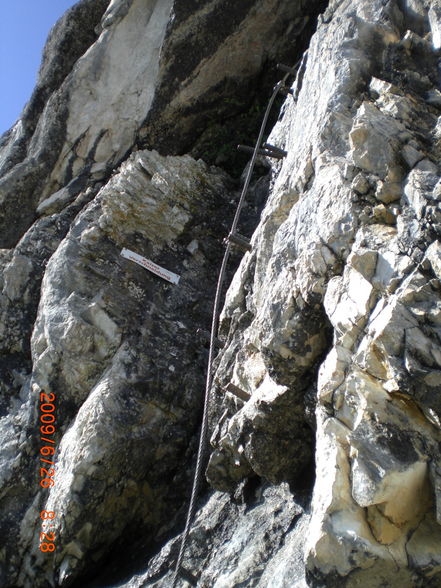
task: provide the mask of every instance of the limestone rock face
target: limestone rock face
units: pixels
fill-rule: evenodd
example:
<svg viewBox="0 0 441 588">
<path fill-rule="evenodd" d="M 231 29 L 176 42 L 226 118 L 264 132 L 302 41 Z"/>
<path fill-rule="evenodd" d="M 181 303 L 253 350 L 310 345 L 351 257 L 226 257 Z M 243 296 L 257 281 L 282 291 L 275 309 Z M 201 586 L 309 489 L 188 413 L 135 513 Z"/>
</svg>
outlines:
<svg viewBox="0 0 441 588">
<path fill-rule="evenodd" d="M 163 157 L 154 152 L 140 151 L 134 154 L 76 217 L 64 239 L 52 237 L 58 246 L 45 269 L 38 311 L 32 333 L 30 374 L 23 373 L 20 396 L 8 410 L 13 412 L 4 420 L 4 432 L 12 439 L 5 449 L 6 456 L 14 449 L 18 459 L 5 462 L 2 471 L 3 492 L 27 496 L 28 506 L 23 520 L 36 521 L 42 509 L 59 513 L 52 529 L 57 535 L 59 551 L 41 580 L 63 584 L 86 565 L 90 556 L 111 542 L 134 520 L 153 529 L 160 523 L 170 489 L 164 475 L 175 456 L 175 471 L 198 420 L 205 354 L 194 352 L 195 331 L 209 319 L 209 303 L 215 279 L 208 258 L 216 249 L 216 228 L 211 235 L 203 225 L 210 212 L 227 205 L 226 177 L 189 157 Z M 35 459 L 40 433 L 35 417 L 41 395 L 56 404 L 57 427 L 62 435 L 58 447 L 56 473 L 58 483 L 47 492 L 38 489 L 33 470 L 20 462 Z M 20 333 L 16 326 L 30 317 L 18 308 L 13 316 L 9 304 L 28 294 L 35 271 L 29 256 L 40 253 L 36 238 L 26 235 L 29 257 L 16 250 L 5 269 L 4 301 L 12 321 L 7 331 L 12 349 Z M 34 524 L 20 526 L 19 553 L 12 556 L 12 563 L 23 557 L 17 582 L 24 586 L 37 586 L 36 573 L 47 565 L 47 555 L 37 550 Z M 180 286 L 165 283 L 119 255 L 123 246 L 134 249 L 179 273 L 182 281 Z M 204 250 L 186 251 L 191 241 L 204 239 Z M 9 517 L 20 517 L 23 502 L 8 508 Z M 14 439 L 16 424 L 26 425 L 21 436 Z M 48 240 L 51 233 L 40 228 L 39 236 Z M 198 288 L 202 278 L 207 288 Z"/>
<path fill-rule="evenodd" d="M 303 540 L 301 534 L 307 531 L 309 518 L 301 504 L 295 500 L 286 482 L 276 486 L 261 486 L 253 492 L 248 492 L 246 504 L 240 498 L 235 504 L 224 494 L 215 492 L 200 510 L 194 524 L 191 543 L 197 550 L 200 562 L 196 569 L 193 563 L 185 562 L 183 576 L 186 580 L 204 586 L 228 587 L 244 584 L 264 587 L 274 585 L 305 587 L 303 559 Z M 174 557 L 178 544 L 173 540 L 160 555 L 152 559 L 147 573 L 137 576 L 124 586 L 135 588 L 143 586 L 170 586 L 171 576 L 165 557 Z M 162 580 L 156 581 L 157 576 L 163 576 Z"/>
<path fill-rule="evenodd" d="M 424 32 L 410 29 L 414 10 L 373 1 L 331 5 L 310 45 L 298 103 L 288 99 L 269 141 L 289 152 L 282 165 L 275 170 L 271 195 L 253 239 L 253 252 L 245 257 L 228 294 L 222 323 L 229 332 L 230 345 L 220 360 L 219 379 L 231 380 L 252 394 L 245 406 L 230 408 L 234 413 L 214 440 L 215 449 L 208 470 L 209 479 L 220 487 L 238 480 L 251 471 L 272 481 L 274 469 L 282 466 L 284 480 L 301 477 L 301 450 L 291 456 L 267 435 L 263 450 L 254 438 L 277 419 L 280 393 L 292 400 L 284 410 L 286 425 L 277 427 L 277 434 L 299 435 L 300 397 L 294 393 L 312 385 L 316 406 L 316 475 L 305 560 L 309 582 L 315 586 L 354 585 L 375 586 L 418 585 L 430 581 L 436 585 L 440 560 L 433 547 L 441 538 L 437 521 L 439 484 L 437 471 L 439 434 L 440 336 L 438 317 L 440 305 L 439 259 L 440 209 L 435 191 L 438 180 L 438 112 L 428 100 L 429 92 L 439 85 L 438 73 L 431 65 L 435 56 L 426 9 L 418 6 Z M 260 455 L 279 455 L 284 456 L 262 469 Z M 255 424 L 249 416 L 255 406 L 266 407 Z M 247 315 L 246 329 L 239 326 Z M 426 545 L 417 554 L 416 545 Z"/>
<path fill-rule="evenodd" d="M 439 174 L 438 110 L 431 98 L 439 84 L 429 5 L 362 2 L 330 4 L 310 42 L 305 69 L 293 86 L 296 99 L 288 98 L 268 141 L 289 152 L 281 164 L 274 165 L 270 196 L 252 240 L 253 250 L 244 257 L 227 294 L 219 331 L 227 340 L 218 360 L 217 379 L 213 393 L 220 417 L 212 437 L 213 450 L 207 472 L 209 482 L 221 490 L 232 490 L 242 480 L 255 474 L 273 483 L 289 480 L 293 491 L 303 478 L 313 445 L 305 432 L 313 410 L 315 432 L 315 477 L 307 535 L 303 540 L 305 576 L 288 579 L 292 563 L 285 551 L 267 552 L 268 569 L 278 560 L 278 578 L 270 581 L 261 571 L 244 584 L 252 586 L 438 586 L 440 559 L 438 456 L 439 431 L 440 337 L 438 316 L 440 305 L 439 258 L 440 222 L 437 189 Z M 197 570 L 198 585 L 204 585 L 204 565 L 199 568 L 196 525 L 183 569 Z M 246 403 L 223 391 L 230 381 L 250 395 Z M 210 565 L 227 566 L 218 550 L 211 550 Z M 298 533 L 304 533 L 304 517 L 300 518 Z"/>
<path fill-rule="evenodd" d="M 240 186 L 222 167 L 233 171 L 228 147 L 242 136 L 252 145 L 273 82 L 278 79 L 272 66 L 280 59 L 292 65 L 301 58 L 297 74 L 287 77 L 292 93 L 275 103 L 268 142 L 288 153 L 284 159 L 262 158 L 240 221 L 239 231 L 251 238 L 251 251 L 234 256 L 217 335 L 220 341 L 209 408 L 210 444 L 206 475 L 177 586 L 288 588 L 416 586 L 437 588 L 441 583 L 441 273 L 440 88 L 441 6 L 438 0 L 294 2 L 273 0 L 192 2 L 181 0 L 80 0 L 51 31 L 35 91 L 17 124 L 0 139 L 0 430 L 3 441 L 0 450 L 0 585 L 7 587 L 170 587 L 192 478 L 208 353 L 203 331 L 209 329 L 217 274 Z M 127 248 L 180 276 L 178 284 L 170 283 L 120 255 Z M 55 406 L 55 425 L 41 424 L 41 408 Z M 55 550 L 40 550 L 41 530 Z M 50 521 L 41 518 L 42 511 L 57 513 Z"/>
<path fill-rule="evenodd" d="M 250 99 L 238 101 L 237 94 L 249 94 L 247 87 L 258 79 L 264 62 L 280 56 L 288 38 L 293 43 L 308 23 L 310 9 L 270 0 L 247 1 L 234 8 L 228 0 L 218 0 L 205 9 L 180 0 L 82 0 L 56 25 L 47 45 L 37 88 L 21 119 L 2 139 L 0 158 L 2 177 L 0 185 L 0 225 L 1 233 L 0 246 L 9 247 L 15 244 L 32 222 L 39 204 L 73 180 L 82 178 L 90 182 L 106 178 L 140 140 L 145 146 L 176 154 L 190 149 L 205 122 L 222 113 L 217 103 L 233 104 L 237 113 L 250 106 Z M 208 44 L 204 41 L 207 27 L 217 27 Z M 10 201 L 11 192 L 25 209 L 20 215 L 15 203 Z M 62 53 L 68 45 L 70 58 L 66 59 Z M 221 16 L 225 26 L 217 28 Z M 281 36 L 281 31 L 287 31 L 287 38 Z"/>
</svg>

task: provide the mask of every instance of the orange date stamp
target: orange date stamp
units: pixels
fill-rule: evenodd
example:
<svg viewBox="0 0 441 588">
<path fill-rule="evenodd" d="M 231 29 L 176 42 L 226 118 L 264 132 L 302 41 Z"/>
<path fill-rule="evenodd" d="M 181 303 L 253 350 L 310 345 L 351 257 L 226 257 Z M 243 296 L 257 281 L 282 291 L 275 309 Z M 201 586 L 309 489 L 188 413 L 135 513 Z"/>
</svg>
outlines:
<svg viewBox="0 0 441 588">
<path fill-rule="evenodd" d="M 50 528 L 55 526 L 55 522 L 51 522 L 56 518 L 56 513 L 53 511 L 48 511 L 44 510 L 40 512 L 40 518 L 42 519 L 40 537 L 39 535 L 40 545 L 40 551 L 45 552 L 51 552 L 55 551 L 55 532 L 50 530 Z"/>
<path fill-rule="evenodd" d="M 55 444 L 56 424 L 55 415 L 56 407 L 55 402 L 57 397 L 52 393 L 39 392 L 39 420 L 40 442 L 39 456 L 40 466 L 39 470 L 40 478 L 40 486 L 43 488 L 50 488 L 55 486 Z M 55 551 L 55 532 L 49 529 L 56 526 L 54 520 L 57 514 L 53 511 L 44 510 L 40 512 L 41 526 L 41 531 L 39 537 L 40 547 L 40 551 L 45 552 L 51 552 Z"/>
</svg>

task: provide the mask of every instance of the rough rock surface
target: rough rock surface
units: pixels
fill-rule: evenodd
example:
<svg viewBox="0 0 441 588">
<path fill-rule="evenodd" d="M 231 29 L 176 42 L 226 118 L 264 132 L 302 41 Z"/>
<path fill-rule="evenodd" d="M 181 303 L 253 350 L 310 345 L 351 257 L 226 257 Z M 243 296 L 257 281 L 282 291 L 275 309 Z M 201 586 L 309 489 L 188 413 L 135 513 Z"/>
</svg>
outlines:
<svg viewBox="0 0 441 588">
<path fill-rule="evenodd" d="M 170 587 L 188 495 L 203 394 L 207 349 L 199 328 L 208 329 L 218 267 L 238 191 L 238 184 L 213 162 L 232 170 L 225 148 L 255 128 L 275 77 L 269 70 L 277 60 L 302 61 L 273 127 L 268 142 L 288 152 L 284 160 L 260 160 L 271 175 L 255 180 L 239 230 L 251 236 L 252 249 L 242 257 L 227 292 L 218 332 L 223 345 L 218 355 L 210 409 L 210 455 L 203 487 L 178 586 L 288 588 L 413 586 L 435 588 L 441 585 L 441 185 L 440 177 L 441 103 L 439 64 L 441 44 L 441 5 L 438 0 L 333 0 L 329 2 L 137 0 L 81 1 L 55 26 L 48 41 L 36 90 L 17 124 L 1 138 L 0 149 L 0 429 L 3 441 L 0 451 L 0 585 L 7 587 L 85 586 Z M 54 487 L 40 487 L 41 405 L 45 400 L 56 404 Z M 129 248 L 180 275 L 179 285 L 169 284 L 119 255 L 122 248 Z M 54 511 L 55 552 L 40 551 L 41 510 Z M 244 401 L 225 389 L 237 386 L 250 398 Z"/>
</svg>

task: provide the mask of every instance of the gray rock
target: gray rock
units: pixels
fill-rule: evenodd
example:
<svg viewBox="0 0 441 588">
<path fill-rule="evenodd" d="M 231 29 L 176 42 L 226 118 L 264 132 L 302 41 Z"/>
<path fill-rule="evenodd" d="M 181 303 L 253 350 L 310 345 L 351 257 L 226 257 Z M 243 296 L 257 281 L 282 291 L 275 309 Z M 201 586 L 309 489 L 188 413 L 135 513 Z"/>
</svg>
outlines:
<svg viewBox="0 0 441 588">
<path fill-rule="evenodd" d="M 175 469 L 197 424 L 204 355 L 192 356 L 186 349 L 192 347 L 197 323 L 191 321 L 193 308 L 200 307 L 198 320 L 203 322 L 214 280 L 206 255 L 215 246 L 216 240 L 204 231 L 203 221 L 210 207 L 222 206 L 226 200 L 225 178 L 190 158 L 162 158 L 157 153 L 139 152 L 131 157 L 77 218 L 48 264 L 43 281 L 41 298 L 31 342 L 33 363 L 31 387 L 35 399 L 42 391 L 57 397 L 57 419 L 62 436 L 57 453 L 57 478 L 60 482 L 46 496 L 40 495 L 41 508 L 60 513 L 60 519 L 54 522 L 59 551 L 47 571 L 61 586 L 82 571 L 92 557 L 119 536 L 126 525 L 135 520 L 153 533 L 170 507 L 164 466 L 175 459 Z M 119 255 L 123 246 L 136 250 L 182 276 L 178 286 L 167 284 Z M 23 561 L 19 577 L 24 586 L 35 585 L 34 569 L 47 566 L 47 558 L 32 546 L 32 535 L 23 530 L 20 539 Z M 204 254 L 190 258 L 182 244 L 204 234 Z M 198 284 L 205 271 L 206 290 L 199 290 Z"/>
<path fill-rule="evenodd" d="M 300 8 L 271 0 L 260 0 L 256 7 L 250 0 L 231 10 L 228 0 L 218 0 L 208 10 L 195 8 L 189 12 L 185 2 L 176 1 L 136 0 L 129 2 L 112 2 L 105 14 L 106 1 L 82 0 L 60 23 L 49 40 L 42 66 L 35 107 L 26 112 L 6 138 L 0 158 L 5 160 L 4 175 L 0 182 L 0 202 L 6 203 L 9 193 L 15 193 L 24 206 L 25 214 L 13 206 L 2 207 L 7 213 L 0 213 L 1 246 L 12 247 L 35 218 L 35 208 L 44 200 L 67 185 L 71 180 L 103 165 L 109 170 L 118 165 L 139 140 L 143 145 L 179 155 L 195 144 L 195 134 L 200 135 L 199 126 L 215 113 L 222 116 L 221 109 L 202 106 L 207 103 L 225 101 L 236 106 L 238 118 L 251 108 L 251 100 L 241 88 L 258 78 L 263 63 L 270 58 L 274 63 L 288 40 L 292 42 L 303 29 L 303 16 Z M 208 45 L 203 35 L 198 37 L 199 31 L 204 31 L 213 24 L 216 34 Z M 278 33 L 288 18 L 294 22 L 284 41 Z M 70 58 L 58 57 L 72 42 L 73 48 Z M 248 40 L 251 35 L 255 40 L 255 51 L 248 52 Z M 229 67 L 227 84 L 223 83 L 226 62 Z M 218 130 L 216 141 L 225 140 L 222 130 Z M 193 153 L 198 157 L 206 151 L 206 146 Z M 219 14 L 223 15 L 224 26 L 219 28 Z M 238 90 L 244 95 L 236 105 Z M 190 103 L 195 108 L 195 116 L 191 112 Z M 314 2 L 309 10 L 316 10 Z"/>
<path fill-rule="evenodd" d="M 51 32 L 47 42 L 39 74 L 37 85 L 19 120 L 11 130 L 3 135 L 0 142 L 0 200 L 1 204 L 0 221 L 1 233 L 0 246 L 9 247 L 16 244 L 19 239 L 30 226 L 35 217 L 35 208 L 40 198 L 42 189 L 47 183 L 66 135 L 66 124 L 70 74 L 75 63 L 87 50 L 96 38 L 94 28 L 99 21 L 107 4 L 107 0 L 82 0 L 69 10 L 55 26 Z M 12 201 L 10 194 L 15 194 Z"/>
<path fill-rule="evenodd" d="M 298 539 L 307 527 L 309 515 L 299 503 L 295 501 L 286 484 L 271 487 L 259 486 L 248 492 L 247 503 L 239 501 L 235 504 L 224 494 L 214 493 L 200 510 L 190 537 L 188 553 L 183 563 L 184 570 L 189 570 L 194 581 L 201 586 L 214 586 L 225 588 L 232 586 L 245 585 L 264 587 L 269 586 L 302 588 L 306 586 L 302 563 L 302 545 Z M 148 572 L 123 585 L 127 588 L 146 586 L 165 587 L 171 585 L 171 571 L 167 569 L 167 560 L 178 545 L 174 542 L 151 561 Z M 224 561 L 229 561 L 229 568 L 224 568 Z M 288 560 L 290 564 L 289 571 L 285 568 Z"/>
<path fill-rule="evenodd" d="M 438 586 L 441 580 L 441 468 L 439 452 L 441 421 L 441 225 L 439 161 L 438 63 L 439 1 L 415 0 L 397 3 L 369 0 L 294 3 L 283 0 L 229 1 L 82 0 L 59 23 L 49 38 L 35 94 L 18 123 L 1 140 L 0 359 L 0 530 L 0 585 L 19 587 L 170 587 L 189 494 L 203 397 L 207 350 L 200 328 L 208 330 L 222 246 L 238 197 L 238 183 L 196 157 L 221 164 L 240 177 L 241 160 L 233 164 L 229 149 L 241 134 L 251 145 L 275 79 L 274 62 L 302 60 L 299 74 L 286 80 L 293 92 L 276 103 L 266 141 L 288 152 L 283 159 L 266 158 L 253 182 L 238 230 L 251 240 L 251 251 L 233 255 L 218 333 L 219 347 L 209 409 L 210 443 L 206 479 L 203 483 L 177 586 L 312 588 L 325 587 Z M 55 486 L 39 486 L 40 405 L 56 403 Z M 179 285 L 168 282 L 120 255 L 127 248 L 180 276 Z M 55 551 L 49 554 L 39 549 L 42 510 L 54 513 Z"/>
</svg>

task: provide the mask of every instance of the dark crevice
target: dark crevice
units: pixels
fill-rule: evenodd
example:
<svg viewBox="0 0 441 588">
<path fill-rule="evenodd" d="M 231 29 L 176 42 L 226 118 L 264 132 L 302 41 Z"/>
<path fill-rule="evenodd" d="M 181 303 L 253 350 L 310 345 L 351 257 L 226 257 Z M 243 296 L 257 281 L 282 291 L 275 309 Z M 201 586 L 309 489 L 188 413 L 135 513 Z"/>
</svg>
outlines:
<svg viewBox="0 0 441 588">
<path fill-rule="evenodd" d="M 409 0 L 397 0 L 396 4 L 401 12 L 402 16 L 402 20 L 401 27 L 403 31 L 410 30 L 414 32 L 422 38 L 430 29 L 428 20 L 411 7 Z"/>
<path fill-rule="evenodd" d="M 218 165 L 237 178 L 250 158 L 245 154 L 237 153 L 236 146 L 240 143 L 252 145 L 258 132 L 264 111 L 273 87 L 284 76 L 276 68 L 277 61 L 292 66 L 297 62 L 307 48 L 317 25 L 317 17 L 326 7 L 328 2 L 321 0 L 305 4 L 302 16 L 308 19 L 286 30 L 286 20 L 281 23 L 280 37 L 285 39 L 276 56 L 269 52 L 259 71 L 254 74 L 228 77 L 223 78 L 194 104 L 183 107 L 176 114 L 180 120 L 179 130 L 175 133 L 169 124 L 161 123 L 161 113 L 171 101 L 180 79 L 192 76 L 193 62 L 185 58 L 185 63 L 180 63 L 167 70 L 161 83 L 166 89 L 159 88 L 152 108 L 144 125 L 148 130 L 148 136 L 138 141 L 138 146 L 145 148 L 156 148 L 160 153 L 178 155 L 189 152 L 194 158 L 201 158 L 210 165 Z M 200 52 L 205 58 L 219 49 L 216 34 L 207 47 L 201 47 Z M 268 132 L 276 121 L 280 107 L 285 98 L 281 94 L 272 112 L 268 126 Z M 179 53 L 181 60 L 185 54 L 193 57 L 198 54 L 200 62 L 200 54 L 192 48 L 191 52 Z M 243 2 L 244 18 L 250 9 L 249 3 Z M 167 82 L 173 71 L 173 85 Z M 228 5 L 222 8 L 228 12 Z M 216 18 L 212 13 L 209 18 Z M 167 56 L 167 48 L 163 54 Z"/>
</svg>

